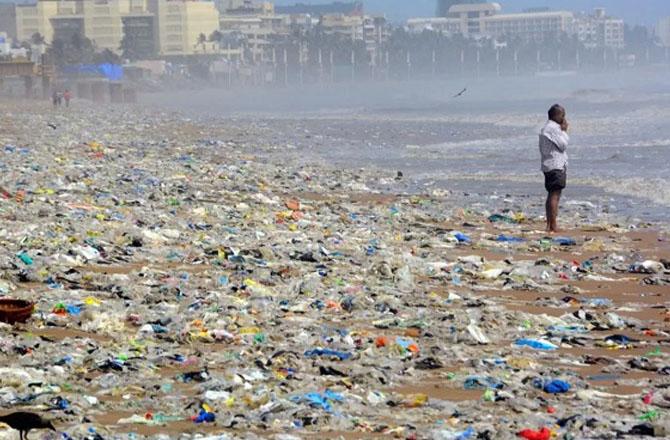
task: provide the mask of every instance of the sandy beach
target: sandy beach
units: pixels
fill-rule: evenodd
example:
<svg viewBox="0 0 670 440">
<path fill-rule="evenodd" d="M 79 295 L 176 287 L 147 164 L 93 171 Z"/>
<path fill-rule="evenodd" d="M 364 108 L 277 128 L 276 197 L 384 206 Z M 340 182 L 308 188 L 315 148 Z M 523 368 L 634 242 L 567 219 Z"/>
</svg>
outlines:
<svg viewBox="0 0 670 440">
<path fill-rule="evenodd" d="M 422 185 L 423 180 L 397 175 L 398 167 L 345 166 L 337 160 L 313 160 L 298 145 L 331 138 L 358 140 L 377 132 L 406 144 L 437 144 L 452 131 L 426 123 L 423 139 L 396 127 L 386 134 L 383 122 L 362 135 L 357 124 L 229 118 L 218 119 L 145 107 L 100 108 L 81 102 L 58 113 L 45 104 L 14 102 L 0 108 L 0 185 L 11 194 L 0 199 L 0 294 L 35 302 L 35 312 L 29 322 L 0 326 L 0 404 L 3 413 L 19 409 L 44 413 L 73 439 L 97 433 L 103 438 L 420 438 L 513 438 L 519 430 L 549 428 L 560 438 L 612 438 L 645 423 L 657 428 L 667 423 L 670 405 L 670 239 L 667 222 L 619 215 L 586 203 L 565 205 L 561 214 L 562 234 L 547 238 L 541 214 L 542 196 Z M 548 393 L 543 386 L 556 379 L 570 385 L 563 393 Z M 474 124 L 459 126 L 459 137 L 488 128 Z M 196 423 L 193 419 L 203 412 L 216 415 L 212 423 Z M 523 346 L 523 339 L 550 344 L 550 350 Z M 0 438 L 14 438 L 10 430 L 0 430 Z"/>
</svg>

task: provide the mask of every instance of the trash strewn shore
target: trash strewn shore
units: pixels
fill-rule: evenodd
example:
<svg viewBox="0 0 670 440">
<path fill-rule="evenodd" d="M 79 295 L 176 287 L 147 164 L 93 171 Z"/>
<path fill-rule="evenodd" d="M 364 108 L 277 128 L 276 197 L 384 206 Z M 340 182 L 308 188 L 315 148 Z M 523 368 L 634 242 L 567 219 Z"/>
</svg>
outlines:
<svg viewBox="0 0 670 440">
<path fill-rule="evenodd" d="M 449 191 L 405 193 L 401 173 L 336 169 L 277 158 L 271 134 L 233 123 L 211 126 L 173 114 L 126 108 L 105 111 L 89 108 L 58 114 L 40 106 L 10 105 L 0 111 L 0 291 L 0 296 L 34 302 L 34 313 L 25 323 L 0 324 L 0 412 L 31 410 L 51 418 L 61 434 L 39 433 L 47 438 L 101 439 L 174 438 L 359 438 L 484 439 L 614 438 L 619 435 L 665 437 L 670 431 L 670 247 L 667 233 L 643 224 L 608 224 L 577 204 L 564 211 L 562 236 L 546 237 L 542 220 L 521 210 L 501 211 L 482 206 L 458 206 Z M 378 193 L 367 183 L 384 180 L 387 191 Z M 11 430 L 0 430 L 0 438 L 13 438 Z"/>
</svg>

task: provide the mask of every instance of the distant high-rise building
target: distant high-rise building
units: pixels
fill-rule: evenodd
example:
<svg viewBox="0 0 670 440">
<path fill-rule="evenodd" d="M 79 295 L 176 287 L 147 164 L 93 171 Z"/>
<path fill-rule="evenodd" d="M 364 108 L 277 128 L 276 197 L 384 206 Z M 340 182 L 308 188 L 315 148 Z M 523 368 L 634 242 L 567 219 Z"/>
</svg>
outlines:
<svg viewBox="0 0 670 440">
<path fill-rule="evenodd" d="M 344 2 L 340 1 L 324 4 L 314 4 L 296 3 L 295 5 L 285 6 L 276 6 L 275 9 L 278 14 L 309 14 L 316 17 L 323 15 L 334 14 L 354 15 L 363 16 L 363 1 L 358 1 Z"/>
<path fill-rule="evenodd" d="M 666 17 L 659 20 L 656 30 L 656 34 L 660 41 L 662 45 L 666 47 L 670 47 L 670 17 Z"/>
<path fill-rule="evenodd" d="M 575 31 L 578 37 L 586 46 L 591 48 L 600 47 L 607 47 L 617 49 L 622 49 L 625 47 L 624 32 L 624 20 L 607 16 L 605 8 L 596 8 L 592 15 L 577 14 L 575 22 Z"/>
<path fill-rule="evenodd" d="M 60 2 L 46 2 L 42 1 L 35 4 L 17 4 L 15 9 L 16 25 L 16 33 L 18 41 L 29 41 L 34 34 L 40 34 L 48 44 L 52 42 L 54 32 L 50 20 L 58 14 L 58 6 Z"/>
<path fill-rule="evenodd" d="M 624 49 L 624 20 L 607 16 L 605 9 L 597 8 L 592 15 L 578 14 L 568 11 L 553 11 L 545 8 L 532 10 L 521 13 L 503 14 L 501 5 L 497 2 L 450 0 L 443 0 L 438 3 L 438 12 L 446 12 L 440 8 L 449 10 L 444 16 L 428 18 L 416 18 L 408 20 L 407 27 L 411 32 L 420 32 L 430 30 L 452 34 L 460 34 L 466 37 L 486 36 L 496 38 L 519 38 L 525 41 L 542 41 L 548 38 L 555 38 L 562 34 L 575 35 L 588 47 L 605 47 L 616 49 Z M 662 39 L 664 26 L 660 23 L 656 33 Z"/>
<path fill-rule="evenodd" d="M 453 6 L 459 4 L 465 4 L 482 3 L 484 0 L 438 0 L 436 12 L 436 16 L 441 17 L 448 17 L 449 9 Z"/>
<path fill-rule="evenodd" d="M 160 56 L 179 56 L 210 52 L 214 51 L 214 44 L 207 41 L 209 36 L 220 29 L 219 19 L 220 15 L 214 2 L 210 0 L 190 1 L 150 0 L 148 4 L 149 12 L 153 13 L 156 18 L 156 47 Z"/>
<path fill-rule="evenodd" d="M 0 31 L 7 33 L 9 38 L 16 38 L 16 15 L 15 8 L 14 4 L 0 4 Z"/>
</svg>

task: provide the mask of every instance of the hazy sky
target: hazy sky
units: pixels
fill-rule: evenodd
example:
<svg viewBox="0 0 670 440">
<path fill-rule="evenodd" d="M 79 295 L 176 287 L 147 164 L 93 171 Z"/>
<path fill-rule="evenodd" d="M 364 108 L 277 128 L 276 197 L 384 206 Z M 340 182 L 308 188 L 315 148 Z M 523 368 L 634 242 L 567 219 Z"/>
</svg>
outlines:
<svg viewBox="0 0 670 440">
<path fill-rule="evenodd" d="M 503 11 L 519 11 L 529 7 L 548 6 L 554 9 L 564 9 L 578 11 L 589 11 L 596 7 L 601 6 L 607 8 L 611 15 L 623 17 L 630 23 L 652 25 L 656 23 L 659 17 L 670 16 L 670 0 L 537 0 L 497 0 L 503 7 Z M 389 18 L 395 21 L 403 20 L 411 16 L 434 16 L 436 0 L 364 0 L 368 12 L 385 12 Z M 293 4 L 297 2 L 317 4 L 318 3 L 330 3 L 332 0 L 275 0 L 275 4 Z"/>
</svg>

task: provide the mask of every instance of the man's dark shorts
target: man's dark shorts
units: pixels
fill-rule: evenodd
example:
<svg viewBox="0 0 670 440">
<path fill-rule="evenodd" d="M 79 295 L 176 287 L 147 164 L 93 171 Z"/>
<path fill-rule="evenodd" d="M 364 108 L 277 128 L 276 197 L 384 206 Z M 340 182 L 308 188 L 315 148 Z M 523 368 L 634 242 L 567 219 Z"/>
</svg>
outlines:
<svg viewBox="0 0 670 440">
<path fill-rule="evenodd" d="M 567 174 L 566 170 L 553 170 L 545 173 L 545 187 L 548 192 L 560 191 L 566 188 L 567 178 Z"/>
</svg>

